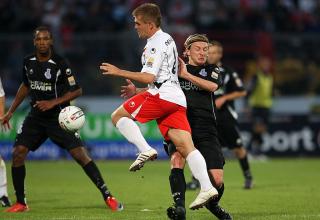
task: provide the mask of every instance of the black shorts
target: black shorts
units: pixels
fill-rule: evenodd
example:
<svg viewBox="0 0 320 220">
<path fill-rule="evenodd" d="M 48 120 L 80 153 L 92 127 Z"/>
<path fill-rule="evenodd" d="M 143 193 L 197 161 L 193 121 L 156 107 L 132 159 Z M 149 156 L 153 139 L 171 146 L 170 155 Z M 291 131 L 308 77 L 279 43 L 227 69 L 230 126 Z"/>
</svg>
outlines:
<svg viewBox="0 0 320 220">
<path fill-rule="evenodd" d="M 34 151 L 38 149 L 41 145 L 43 143 L 49 138 L 56 144 L 60 147 L 64 149 L 69 150 L 73 149 L 77 147 L 84 146 L 83 142 L 82 142 L 78 133 L 71 133 L 66 131 L 61 128 L 58 122 L 58 117 L 40 117 L 35 115 L 29 114 L 25 119 L 21 127 L 18 129 L 16 139 L 14 146 L 22 145 L 28 148 L 29 150 Z"/>
<path fill-rule="evenodd" d="M 227 147 L 229 149 L 233 149 L 241 147 L 243 147 L 243 144 L 238 126 L 238 122 L 230 112 L 228 109 L 223 109 L 225 110 L 221 110 L 217 111 L 217 122 L 218 136 L 221 143 L 223 147 Z"/>
<path fill-rule="evenodd" d="M 211 141 L 205 141 L 194 143 L 196 148 L 198 149 L 203 156 L 206 162 L 207 168 L 208 170 L 213 169 L 223 169 L 224 163 L 225 165 L 225 160 L 222 152 L 220 143 L 218 139 L 214 135 Z M 170 156 L 175 152 L 176 152 L 176 148 L 172 142 L 164 142 L 164 148 L 167 154 Z"/>
<path fill-rule="evenodd" d="M 263 125 L 268 126 L 269 122 L 270 114 L 270 110 L 269 108 L 257 107 L 253 107 L 252 110 L 252 116 L 253 124 L 265 124 Z"/>
</svg>

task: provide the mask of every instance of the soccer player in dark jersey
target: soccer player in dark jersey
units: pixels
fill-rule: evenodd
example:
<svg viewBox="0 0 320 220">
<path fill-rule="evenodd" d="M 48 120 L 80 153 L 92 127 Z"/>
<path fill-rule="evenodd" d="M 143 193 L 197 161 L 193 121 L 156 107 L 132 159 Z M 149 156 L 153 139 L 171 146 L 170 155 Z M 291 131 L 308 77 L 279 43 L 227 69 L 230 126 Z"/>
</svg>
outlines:
<svg viewBox="0 0 320 220">
<path fill-rule="evenodd" d="M 233 69 L 229 67 L 224 65 L 221 60 L 223 56 L 223 47 L 221 43 L 217 41 L 212 41 L 209 46 L 208 61 L 209 64 L 214 64 L 218 66 L 220 70 L 221 75 L 223 84 L 218 90 L 214 92 L 215 97 L 216 111 L 218 127 L 219 137 L 222 145 L 227 147 L 232 150 L 234 154 L 239 161 L 245 180 L 244 184 L 244 188 L 248 189 L 252 188 L 252 175 L 251 173 L 246 150 L 243 145 L 243 143 L 239 131 L 237 120 L 238 116 L 236 110 L 235 112 L 234 100 L 242 97 L 246 96 L 247 93 L 239 76 Z"/>
<path fill-rule="evenodd" d="M 38 27 L 34 32 L 34 39 L 35 53 L 24 58 L 23 65 L 23 80 L 19 88 L 12 104 L 5 116 L 1 120 L 2 124 L 7 124 L 15 111 L 23 100 L 29 95 L 31 99 L 31 110 L 23 122 L 22 127 L 18 130 L 16 139 L 14 144 L 12 160 L 12 178 L 16 196 L 17 202 L 5 211 L 8 212 L 22 212 L 30 210 L 26 202 L 24 182 L 26 174 L 25 160 L 29 152 L 37 150 L 44 141 L 49 138 L 60 147 L 68 151 L 73 158 L 81 165 L 85 172 L 100 191 L 107 206 L 114 211 L 122 210 L 123 206 L 112 196 L 103 179 L 98 168 L 85 149 L 84 145 L 80 138 L 78 133 L 70 133 L 64 130 L 59 126 L 58 117 L 60 110 L 66 106 L 70 105 L 70 101 L 76 98 L 82 94 L 82 90 L 79 86 L 74 75 L 64 59 L 54 52 L 52 48 L 53 39 L 52 34 L 48 28 L 44 27 Z"/>
<path fill-rule="evenodd" d="M 207 63 L 216 65 L 219 67 L 222 80 L 222 86 L 218 90 L 214 92 L 215 100 L 217 121 L 218 127 L 219 139 L 221 142 L 223 147 L 227 147 L 234 152 L 235 155 L 238 159 L 245 179 L 244 186 L 245 189 L 251 189 L 253 185 L 251 173 L 246 150 L 243 145 L 243 143 L 239 131 L 237 119 L 238 116 L 234 106 L 234 100 L 245 96 L 247 92 L 244 88 L 242 81 L 238 75 L 233 69 L 229 67 L 224 65 L 221 60 L 223 56 L 223 48 L 221 43 L 217 41 L 212 41 L 209 45 L 208 58 Z M 196 179 L 193 178 L 191 182 L 187 183 L 187 187 L 190 189 L 194 189 L 198 187 L 198 183 Z"/>
<path fill-rule="evenodd" d="M 218 197 L 212 200 L 205 207 L 220 219 L 232 219 L 231 215 L 218 205 L 224 191 L 223 175 L 224 157 L 221 150 L 221 146 L 218 139 L 213 92 L 220 86 L 221 82 L 219 68 L 214 65 L 206 65 L 209 41 L 205 35 L 195 34 L 188 37 L 185 43 L 185 54 L 188 58 L 188 63 L 187 65 L 180 59 L 179 77 L 180 85 L 186 95 L 187 101 L 187 114 L 192 132 L 192 138 L 196 147 L 202 154 L 206 160 L 208 172 L 209 173 L 213 184 L 219 193 Z M 166 142 L 165 148 L 171 159 L 171 173 L 169 178 L 172 194 L 175 204 L 167 209 L 167 214 L 170 219 L 185 219 L 185 195 L 186 185 L 183 170 L 185 161 L 177 151 L 172 143 Z"/>
</svg>

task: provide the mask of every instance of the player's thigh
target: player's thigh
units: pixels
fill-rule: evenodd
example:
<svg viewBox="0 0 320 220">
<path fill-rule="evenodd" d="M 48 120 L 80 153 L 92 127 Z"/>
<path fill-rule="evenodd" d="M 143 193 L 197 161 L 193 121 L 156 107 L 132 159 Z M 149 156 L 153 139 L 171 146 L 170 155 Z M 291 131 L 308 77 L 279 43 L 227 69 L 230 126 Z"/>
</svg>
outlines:
<svg viewBox="0 0 320 220">
<path fill-rule="evenodd" d="M 25 119 L 21 126 L 18 128 L 14 146 L 24 146 L 28 148 L 29 150 L 34 151 L 39 148 L 42 143 L 47 139 L 46 126 L 45 120 L 36 117 L 29 114 Z"/>
<path fill-rule="evenodd" d="M 214 136 L 210 139 L 212 140 L 209 140 L 198 142 L 195 141 L 195 146 L 200 152 L 203 156 L 206 162 L 208 171 L 209 170 L 212 169 L 223 169 L 224 163 L 225 165 L 225 160 L 222 152 L 220 143 L 216 136 Z"/>
<path fill-rule="evenodd" d="M 191 129 L 186 114 L 186 108 L 185 108 L 174 103 L 170 104 L 171 103 L 167 104 L 168 114 L 158 119 L 157 118 L 157 122 L 159 129 L 165 140 L 170 140 L 168 133 L 169 129 L 175 129 L 185 131 L 191 135 Z M 164 108 L 167 105 L 164 105 L 165 103 L 163 104 Z M 173 106 L 168 106 L 171 105 Z"/>
<path fill-rule="evenodd" d="M 160 100 L 158 93 L 157 95 L 153 95 L 147 92 L 143 92 L 133 97 L 126 101 L 123 105 L 123 107 L 131 116 L 133 118 L 141 123 L 143 123 L 162 117 L 164 113 L 163 109 L 161 105 L 161 98 Z"/>
<path fill-rule="evenodd" d="M 51 121 L 48 125 L 46 129 L 47 129 L 47 133 L 49 138 L 56 144 L 60 147 L 64 149 L 69 150 L 79 147 L 84 146 L 84 144 L 82 141 L 78 132 L 70 132 L 63 130 L 60 126 L 58 122 L 58 120 L 54 121 Z"/>
<path fill-rule="evenodd" d="M 232 121 L 225 121 L 218 123 L 218 130 L 219 140 L 220 140 L 223 147 L 227 147 L 228 149 L 232 149 L 242 147 L 243 145 L 242 139 L 241 138 L 239 129 L 237 125 Z"/>
</svg>

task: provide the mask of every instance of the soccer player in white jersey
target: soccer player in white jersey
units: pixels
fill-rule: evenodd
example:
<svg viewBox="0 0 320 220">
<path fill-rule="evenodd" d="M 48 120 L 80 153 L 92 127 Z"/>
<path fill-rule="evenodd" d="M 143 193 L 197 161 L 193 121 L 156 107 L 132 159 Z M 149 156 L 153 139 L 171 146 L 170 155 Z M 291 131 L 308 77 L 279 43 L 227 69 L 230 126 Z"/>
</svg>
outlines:
<svg viewBox="0 0 320 220">
<path fill-rule="evenodd" d="M 100 67 L 104 75 L 112 75 L 148 84 L 148 88 L 136 90 L 134 95 L 112 113 L 112 122 L 126 139 L 137 147 L 140 153 L 135 162 L 130 166 L 129 170 L 134 171 L 138 170 L 144 165 L 146 161 L 155 159 L 157 156 L 157 151 L 150 146 L 143 137 L 139 128 L 134 120 L 143 123 L 154 120 L 156 120 L 159 128 L 165 140 L 170 140 L 176 145 L 177 149 L 187 161 L 194 176 L 200 181 L 201 189 L 199 194 L 189 207 L 191 209 L 201 208 L 219 194 L 210 182 L 205 161 L 202 155 L 194 146 L 191 136 L 191 130 L 186 115 L 186 99 L 183 92 L 180 87 L 178 79 L 178 56 L 175 43 L 171 36 L 161 30 L 161 14 L 158 6 L 150 3 L 146 3 L 137 7 L 132 14 L 135 20 L 135 27 L 140 39 L 148 39 L 142 55 L 142 63 L 143 67 L 141 72 L 133 72 L 121 69 L 109 63 L 102 63 Z"/>
<path fill-rule="evenodd" d="M 8 198 L 7 188 L 7 184 L 6 169 L 5 163 L 0 154 L 0 202 L 3 207 L 8 207 L 10 206 L 10 202 Z M 1 81 L 1 77 L 0 80 L 0 119 L 4 116 L 5 108 L 5 95 Z"/>
</svg>

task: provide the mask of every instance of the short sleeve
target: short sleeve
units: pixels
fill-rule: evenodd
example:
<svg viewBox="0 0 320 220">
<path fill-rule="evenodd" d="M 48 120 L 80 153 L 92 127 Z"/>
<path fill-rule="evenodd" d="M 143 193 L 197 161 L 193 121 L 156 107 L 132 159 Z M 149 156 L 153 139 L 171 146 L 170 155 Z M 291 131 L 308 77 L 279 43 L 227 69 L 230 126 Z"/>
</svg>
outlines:
<svg viewBox="0 0 320 220">
<path fill-rule="evenodd" d="M 27 66 L 26 59 L 23 60 L 23 64 L 22 68 L 23 66 L 22 73 L 22 81 L 25 85 L 29 87 L 29 81 L 27 77 Z"/>
<path fill-rule="evenodd" d="M 159 73 L 161 65 L 163 61 L 164 57 L 163 49 L 159 46 L 153 45 L 149 45 L 145 50 L 143 54 L 143 66 L 141 72 L 145 72 L 150 73 L 156 76 Z"/>
<path fill-rule="evenodd" d="M 61 60 L 59 64 L 59 67 L 61 71 L 61 73 L 60 73 L 62 77 L 61 77 L 64 82 L 64 84 L 68 87 L 69 87 L 68 91 L 73 91 L 79 89 L 80 87 L 76 79 L 75 75 L 71 69 L 69 65 L 65 60 Z"/>
<path fill-rule="evenodd" d="M 234 91 L 243 91 L 245 90 L 244 85 L 242 81 L 237 72 L 232 70 L 230 73 L 231 80 L 230 81 L 230 86 L 233 92 Z"/>
</svg>

